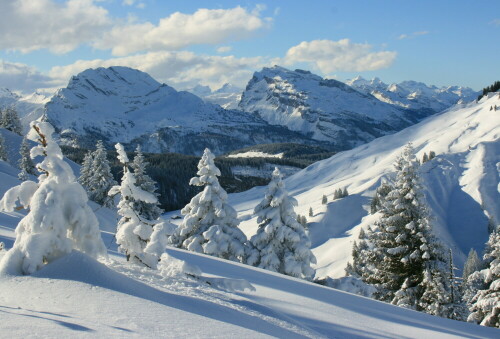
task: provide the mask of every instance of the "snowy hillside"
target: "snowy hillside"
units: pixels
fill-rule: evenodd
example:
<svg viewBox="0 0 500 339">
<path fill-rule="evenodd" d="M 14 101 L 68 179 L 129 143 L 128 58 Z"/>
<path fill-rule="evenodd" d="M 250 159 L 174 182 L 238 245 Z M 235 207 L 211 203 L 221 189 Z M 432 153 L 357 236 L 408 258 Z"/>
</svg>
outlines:
<svg viewBox="0 0 500 339">
<path fill-rule="evenodd" d="M 346 84 L 364 93 L 369 94 L 384 102 L 405 108 L 419 110 L 430 110 L 435 112 L 439 112 L 444 110 L 459 102 L 470 102 L 476 99 L 479 93 L 467 87 L 452 86 L 439 88 L 435 86 L 429 86 L 420 82 L 410 81 L 406 81 L 396 84 L 387 84 L 383 82 L 377 77 L 369 81 L 359 76 L 351 80 L 346 81 Z"/>
<path fill-rule="evenodd" d="M 316 139 L 332 142 L 341 149 L 348 149 L 372 140 L 377 137 L 392 133 L 419 121 L 430 114 L 430 110 L 413 110 L 383 102 L 368 93 L 362 93 L 343 83 L 332 79 L 324 79 L 307 71 L 299 70 L 292 71 L 278 66 L 274 66 L 255 73 L 243 93 L 239 108 L 245 111 L 258 113 L 263 119 L 272 124 L 282 125 Z"/>
<path fill-rule="evenodd" d="M 126 67 L 112 67 L 108 68 L 89 69 L 71 78 L 67 87 L 59 90 L 45 107 L 45 117 L 56 129 L 63 143 L 82 146 L 91 146 L 99 139 L 103 139 L 108 146 L 117 141 L 127 144 L 131 147 L 140 143 L 144 151 L 157 153 L 169 151 L 187 154 L 200 154 L 205 147 L 209 147 L 216 153 L 222 153 L 230 150 L 261 143 L 290 141 L 294 140 L 301 143 L 312 143 L 305 137 L 280 126 L 273 126 L 256 116 L 236 111 L 226 110 L 217 105 L 207 103 L 189 92 L 179 92 L 165 84 L 160 84 L 146 73 Z"/>
<path fill-rule="evenodd" d="M 368 214 L 370 200 L 379 184 L 392 176 L 392 165 L 406 143 L 412 142 L 419 158 L 430 151 L 436 152 L 437 157 L 423 165 L 421 169 L 425 185 L 428 191 L 427 198 L 434 216 L 435 227 L 440 237 L 453 250 L 456 262 L 461 267 L 471 247 L 481 252 L 488 235 L 487 228 L 489 216 L 500 223 L 500 194 L 499 189 L 500 177 L 500 113 L 489 108 L 500 103 L 499 93 L 491 93 L 478 103 L 454 106 L 447 111 L 429 118 L 398 133 L 380 138 L 351 150 L 339 153 L 328 159 L 316 163 L 285 180 L 287 188 L 298 200 L 297 214 L 307 215 L 310 207 L 314 210 L 314 216 L 308 218 L 313 251 L 318 260 L 316 277 L 339 277 L 344 275 L 344 268 L 350 257 L 352 242 L 356 238 L 361 227 L 365 227 L 374 222 L 379 216 Z M 259 187 L 243 193 L 230 195 L 230 201 L 244 221 L 241 226 L 247 235 L 255 234 L 257 222 L 251 216 L 254 207 L 264 195 L 265 188 Z M 347 188 L 350 196 L 332 201 L 334 191 L 339 188 Z M 322 194 L 328 197 L 328 205 L 321 205 Z"/>
</svg>

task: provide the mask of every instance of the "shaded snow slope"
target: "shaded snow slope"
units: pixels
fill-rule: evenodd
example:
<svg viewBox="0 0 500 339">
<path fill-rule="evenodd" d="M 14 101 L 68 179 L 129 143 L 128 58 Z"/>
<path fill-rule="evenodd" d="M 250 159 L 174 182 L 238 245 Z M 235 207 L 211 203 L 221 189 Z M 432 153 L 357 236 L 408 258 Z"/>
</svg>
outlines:
<svg viewBox="0 0 500 339">
<path fill-rule="evenodd" d="M 11 107 L 15 108 L 26 130 L 31 121 L 35 120 L 41 117 L 43 113 L 43 107 L 51 98 L 37 92 L 32 93 L 28 95 L 20 95 L 13 92 L 6 88 L 0 88 L 0 109 Z"/>
<path fill-rule="evenodd" d="M 274 66 L 255 73 L 243 93 L 239 108 L 245 111 L 257 113 L 265 120 L 272 124 L 282 125 L 316 139 L 332 142 L 340 149 L 348 149 L 409 126 L 434 112 L 427 109 L 413 110 L 390 104 L 379 100 L 370 94 L 361 92 L 341 82 L 331 79 L 324 79 L 307 71 L 299 70 L 292 71 L 278 66 Z"/>
<path fill-rule="evenodd" d="M 500 151 L 500 113 L 489 109 L 494 105 L 500 106 L 499 93 L 494 93 L 476 103 L 455 106 L 447 111 L 431 117 L 398 133 L 380 138 L 351 150 L 339 153 L 328 159 L 316 163 L 285 180 L 286 187 L 298 200 L 297 213 L 307 216 L 310 206 L 315 215 L 308 218 L 311 237 L 315 254 L 318 260 L 317 277 L 331 276 L 339 277 L 344 275 L 344 268 L 350 257 L 352 241 L 356 239 L 360 229 L 374 222 L 378 216 L 368 214 L 370 200 L 381 181 L 391 177 L 393 172 L 392 165 L 406 143 L 412 142 L 419 158 L 431 151 L 436 152 L 437 157 L 422 166 L 421 171 L 437 234 L 453 251 L 457 266 L 462 265 L 471 247 L 481 252 L 488 236 L 487 229 L 488 217 L 492 217 L 496 223 L 500 224 L 500 195 L 499 191 Z M 246 192 L 230 195 L 229 201 L 235 207 L 243 221 L 241 227 L 249 237 L 254 234 L 257 228 L 256 219 L 252 218 L 252 210 L 264 195 L 265 187 L 257 187 Z M 348 197 L 332 201 L 334 190 L 345 187 L 350 191 Z M 328 205 L 321 205 L 322 194 L 328 197 Z"/>
<path fill-rule="evenodd" d="M 302 143 L 314 142 L 299 134 L 292 132 L 283 127 L 270 125 L 257 116 L 246 114 L 238 111 L 226 110 L 217 105 L 211 104 L 188 92 L 176 90 L 168 85 L 159 83 L 146 73 L 126 67 L 110 67 L 106 68 L 89 69 L 71 78 L 67 87 L 59 90 L 45 107 L 45 118 L 55 127 L 63 143 L 86 147 L 95 144 L 97 139 L 102 139 L 108 147 L 117 142 L 125 143 L 131 149 L 140 144 L 145 152 L 178 152 L 186 154 L 201 154 L 204 148 L 208 147 L 218 154 L 255 144 L 270 142 L 280 142 L 292 140 Z"/>
</svg>

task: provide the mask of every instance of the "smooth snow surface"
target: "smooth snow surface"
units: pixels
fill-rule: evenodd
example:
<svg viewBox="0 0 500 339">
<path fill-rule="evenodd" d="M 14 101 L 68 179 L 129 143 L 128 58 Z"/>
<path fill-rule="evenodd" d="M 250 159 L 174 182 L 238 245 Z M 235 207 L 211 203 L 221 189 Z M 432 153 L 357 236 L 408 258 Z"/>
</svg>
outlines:
<svg viewBox="0 0 500 339">
<path fill-rule="evenodd" d="M 256 157 L 267 158 L 283 158 L 283 153 L 275 154 L 270 154 L 258 151 L 250 151 L 248 152 L 243 153 L 231 154 L 227 155 L 228 158 L 252 158 Z"/>
</svg>

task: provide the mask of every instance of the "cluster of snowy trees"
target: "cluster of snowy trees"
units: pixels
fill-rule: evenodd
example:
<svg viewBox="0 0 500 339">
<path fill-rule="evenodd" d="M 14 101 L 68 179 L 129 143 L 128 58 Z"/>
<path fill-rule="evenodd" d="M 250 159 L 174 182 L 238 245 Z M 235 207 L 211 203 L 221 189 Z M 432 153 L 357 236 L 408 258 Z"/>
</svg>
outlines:
<svg viewBox="0 0 500 339">
<path fill-rule="evenodd" d="M 203 187 L 203 191 L 193 197 L 191 201 L 181 212 L 185 216 L 181 224 L 172 235 L 169 240 L 172 245 L 190 250 L 244 263 L 277 272 L 306 279 L 312 279 L 315 271 L 310 267 L 316 260 L 310 249 L 310 241 L 303 226 L 294 211 L 296 200 L 289 196 L 285 189 L 280 171 L 276 168 L 273 173 L 272 178 L 264 198 L 254 209 L 259 226 L 256 234 L 249 241 L 245 235 L 238 227 L 239 222 L 236 216 L 236 212 L 227 202 L 227 194 L 220 185 L 217 178 L 221 173 L 214 163 L 214 155 L 206 148 L 198 166 L 197 176 L 191 179 L 190 184 Z"/>
<path fill-rule="evenodd" d="M 481 273 L 471 273 L 481 267 L 476 256 L 472 252 L 464 270 L 465 282 L 461 286 L 455 276 L 451 252 L 446 253 L 442 245 L 434 235 L 418 174 L 419 164 L 411 144 L 406 146 L 403 152 L 394 165 L 397 174 L 393 183 L 383 183 L 377 190 L 371 205 L 371 213 L 381 213 L 379 221 L 360 232 L 358 239 L 353 245 L 352 254 L 352 262 L 347 265 L 345 273 L 377 288 L 374 296 L 377 300 L 447 318 L 473 321 L 490 326 L 498 326 L 498 316 L 500 312 L 500 285 L 498 265 L 499 251 L 494 249 L 499 243 L 492 239 L 498 235 L 498 231 L 491 234 L 488 254 L 484 258 L 490 258 L 490 269 Z M 470 301 L 464 296 L 464 286 L 468 286 Z M 472 313 L 470 317 L 466 304 Z"/>
<path fill-rule="evenodd" d="M 197 177 L 191 179 L 190 184 L 204 188 L 182 211 L 185 216 L 179 228 L 162 219 L 155 184 L 146 173 L 147 164 L 139 147 L 132 162 L 121 144 L 116 145 L 117 157 L 123 168 L 121 183 L 117 184 L 112 177 L 103 143 L 98 141 L 95 151 L 87 153 L 78 181 L 64 159 L 60 148 L 52 138 L 53 128 L 48 122 L 35 122 L 27 138 L 39 143 L 30 151 L 26 139 L 21 146 L 23 183 L 7 191 L 0 203 L 0 209 L 7 211 L 23 208 L 29 209 L 29 213 L 19 224 L 16 230 L 16 241 L 13 248 L 4 256 L 0 269 L 15 274 L 30 274 L 59 257 L 76 249 L 95 257 L 106 256 L 106 251 L 101 239 L 96 216 L 87 203 L 89 197 L 97 203 L 111 207 L 115 196 L 119 195 L 116 241 L 128 261 L 155 269 L 168 244 L 186 249 L 248 264 L 305 279 L 312 279 L 315 271 L 310 267 L 316 260 L 310 249 L 310 243 L 307 233 L 294 211 L 296 200 L 289 196 L 285 189 L 280 172 L 276 168 L 264 199 L 255 209 L 259 225 L 258 233 L 249 240 L 238 227 L 239 223 L 235 210 L 227 203 L 227 194 L 217 180 L 221 173 L 214 163 L 214 156 L 207 148 L 198 165 Z M 39 172 L 38 182 L 30 181 L 27 174 L 33 174 L 34 165 L 28 161 L 40 156 L 44 157 L 36 166 Z"/>
<path fill-rule="evenodd" d="M 334 193 L 333 200 L 335 200 L 343 198 L 348 196 L 349 194 L 347 188 L 344 188 L 343 190 L 339 188 L 340 189 L 335 190 Z"/>
</svg>

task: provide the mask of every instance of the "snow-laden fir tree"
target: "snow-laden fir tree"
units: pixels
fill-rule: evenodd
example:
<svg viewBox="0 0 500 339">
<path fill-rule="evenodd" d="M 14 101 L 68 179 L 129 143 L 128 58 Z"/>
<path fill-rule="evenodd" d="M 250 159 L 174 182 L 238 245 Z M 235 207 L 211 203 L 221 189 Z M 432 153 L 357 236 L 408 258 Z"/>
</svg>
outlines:
<svg viewBox="0 0 500 339">
<path fill-rule="evenodd" d="M 386 196 L 392 190 L 392 186 L 389 184 L 384 182 L 377 188 L 374 196 L 372 199 L 370 207 L 370 214 L 374 214 L 381 210 Z"/>
<path fill-rule="evenodd" d="M 7 108 L 2 112 L 0 122 L 0 127 L 2 127 L 15 133 L 19 135 L 22 135 L 22 126 L 16 110 L 13 108 Z"/>
<path fill-rule="evenodd" d="M 182 223 L 170 238 L 170 244 L 193 251 L 231 260 L 244 262 L 246 255 L 246 236 L 238 227 L 239 223 L 236 212 L 227 202 L 227 192 L 220 186 L 217 176 L 222 175 L 215 165 L 214 160 L 215 156 L 211 153 L 209 149 L 205 149 L 204 153 L 198 164 L 198 177 L 193 177 L 189 184 L 203 187 L 203 191 L 196 195 L 181 211 L 184 216 Z"/>
<path fill-rule="evenodd" d="M 29 175 L 36 175 L 35 167 L 33 161 L 30 156 L 30 150 L 27 138 L 24 136 L 19 152 L 21 156 L 19 160 L 19 167 L 21 171 L 18 175 L 18 177 L 21 181 L 25 181 L 29 179 Z"/>
<path fill-rule="evenodd" d="M 39 171 L 38 182 L 25 181 L 7 191 L 0 203 L 0 210 L 11 211 L 21 208 L 26 208 L 29 212 L 19 223 L 16 229 L 16 240 L 11 250 L 4 256 L 0 265 L 0 271 L 12 274 L 30 274 L 56 259 L 69 253 L 74 249 L 81 251 L 93 257 L 106 256 L 106 249 L 101 238 L 97 219 L 88 204 L 88 199 L 85 191 L 77 181 L 71 168 L 64 160 L 61 150 L 52 137 L 54 129 L 48 122 L 32 122 L 28 138 L 40 144 L 31 150 L 31 158 L 42 156 L 42 161 L 36 165 Z"/>
<path fill-rule="evenodd" d="M 470 275 L 475 272 L 481 270 L 482 266 L 482 262 L 474 248 L 471 248 L 468 255 L 467 259 L 464 265 L 462 278 L 463 278 L 464 283 Z"/>
<path fill-rule="evenodd" d="M 156 184 L 146 172 L 146 168 L 149 164 L 145 160 L 142 152 L 140 146 L 137 146 L 135 155 L 133 161 L 130 165 L 133 170 L 136 180 L 136 185 L 140 187 L 141 189 L 154 195 L 158 198 L 159 194 L 156 192 L 157 188 Z M 140 215 L 141 215 L 147 219 L 154 220 L 158 219 L 163 212 L 159 205 L 159 200 L 155 203 L 148 203 L 141 201 L 137 201 L 133 203 L 135 204 L 134 209 L 138 211 Z"/>
<path fill-rule="evenodd" d="M 78 182 L 82 185 L 87 192 L 89 192 L 89 187 L 90 179 L 92 175 L 93 155 L 93 151 L 90 150 L 85 153 L 84 159 L 82 165 L 80 169 L 80 177 L 78 178 Z"/>
<path fill-rule="evenodd" d="M 325 205 L 327 204 L 327 199 L 326 195 L 323 195 L 322 198 L 322 204 Z"/>
<path fill-rule="evenodd" d="M 157 258 L 146 252 L 145 249 L 152 236 L 154 230 L 155 222 L 144 218 L 134 208 L 134 201 L 142 201 L 150 203 L 154 203 L 158 200 L 154 195 L 141 189 L 136 183 L 135 175 L 129 168 L 129 159 L 122 145 L 118 143 L 115 145 L 118 155 L 118 159 L 123 166 L 123 176 L 120 185 L 113 186 L 109 192 L 109 196 L 114 196 L 120 193 L 120 200 L 118 204 L 118 213 L 121 217 L 117 226 L 116 241 L 119 246 L 119 250 L 126 255 L 127 261 L 144 265 L 151 268 L 156 268 Z M 156 231 L 160 232 L 159 227 Z"/>
<path fill-rule="evenodd" d="M 90 168 L 87 168 L 88 164 L 86 162 L 91 161 L 85 157 L 81 174 L 81 180 L 87 183 L 87 190 L 89 199 L 103 206 L 110 207 L 113 205 L 113 200 L 107 195 L 111 188 L 117 184 L 115 181 L 111 172 L 106 150 L 101 140 L 99 140 L 96 145 L 96 149 L 92 154 L 92 164 Z"/>
<path fill-rule="evenodd" d="M 251 239 L 251 243 L 254 249 L 248 259 L 248 264 L 284 274 L 309 280 L 314 277 L 315 271 L 310 265 L 316 263 L 316 259 L 310 248 L 311 242 L 303 227 L 297 220 L 297 216 L 294 211 L 297 201 L 287 193 L 279 169 L 275 168 L 264 198 L 255 208 L 254 213 L 257 217 L 258 228 L 257 232 Z"/>
<path fill-rule="evenodd" d="M 487 268 L 483 270 L 482 275 L 484 278 L 484 289 L 479 290 L 473 298 L 472 300 L 470 309 L 471 313 L 467 320 L 470 322 L 479 323 L 480 325 L 500 328 L 500 231 L 498 228 L 491 234 L 487 243 L 484 259 L 488 264 Z"/>
<path fill-rule="evenodd" d="M 374 231 L 370 228 L 366 231 L 361 228 L 357 241 L 354 241 L 352 251 L 352 264 L 350 261 L 345 268 L 346 276 L 351 276 L 357 278 L 361 278 L 364 276 L 370 276 L 374 273 L 372 271 L 368 265 L 367 257 L 373 253 L 370 247 L 369 240 L 370 234 Z"/>
<path fill-rule="evenodd" d="M 6 147 L 5 140 L 2 135 L 1 133 L 0 136 L 0 160 L 7 161 L 8 161 L 7 149 Z"/>
<path fill-rule="evenodd" d="M 391 190 L 384 199 L 381 211 L 382 217 L 376 224 L 377 232 L 373 232 L 373 250 L 376 254 L 366 257 L 373 262 L 368 263 L 375 267 L 375 275 L 363 278 L 367 283 L 375 284 L 377 290 L 374 295 L 377 299 L 392 303 L 396 305 L 436 314 L 442 311 L 441 305 L 450 301 L 449 293 L 450 289 L 446 275 L 447 266 L 446 259 L 441 247 L 432 233 L 426 206 L 418 174 L 418 165 L 413 148 L 409 143 L 394 165 L 396 170 L 396 179 Z M 436 292 L 444 295 L 442 299 L 435 299 Z"/>
</svg>

